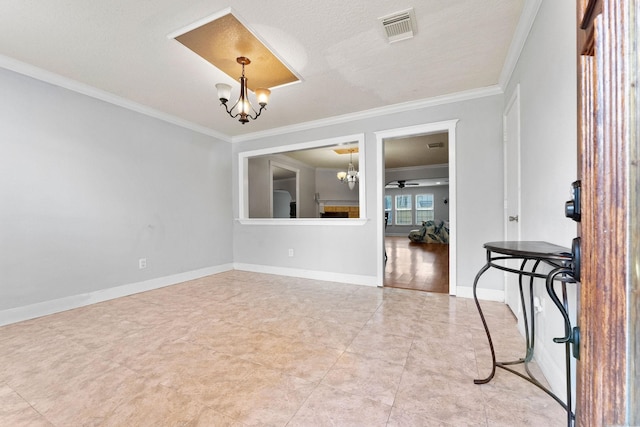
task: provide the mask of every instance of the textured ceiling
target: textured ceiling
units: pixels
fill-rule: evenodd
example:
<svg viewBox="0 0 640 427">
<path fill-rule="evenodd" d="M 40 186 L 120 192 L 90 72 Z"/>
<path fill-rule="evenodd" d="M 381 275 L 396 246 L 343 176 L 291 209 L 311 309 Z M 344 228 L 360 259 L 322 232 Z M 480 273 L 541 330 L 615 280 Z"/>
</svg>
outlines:
<svg viewBox="0 0 640 427">
<path fill-rule="evenodd" d="M 107 2 L 91 2 L 82 0 L 48 1 L 3 0 L 0 7 L 0 64 L 14 63 L 27 64 L 135 103 L 160 113 L 228 137 L 257 132 L 489 86 L 497 84 L 525 0 L 422 0 L 411 3 L 401 0 L 328 0 L 313 2 L 278 0 L 263 2 L 241 0 L 232 2 L 233 12 L 302 78 L 302 82 L 274 90 L 267 111 L 255 122 L 243 125 L 227 116 L 220 107 L 214 85 L 219 82 L 233 84 L 237 95 L 237 83 L 168 35 L 231 7 L 229 0 L 111 0 Z M 410 7 L 415 10 L 417 32 L 413 39 L 388 44 L 378 18 Z M 247 77 L 251 80 L 251 67 L 247 67 Z"/>
</svg>

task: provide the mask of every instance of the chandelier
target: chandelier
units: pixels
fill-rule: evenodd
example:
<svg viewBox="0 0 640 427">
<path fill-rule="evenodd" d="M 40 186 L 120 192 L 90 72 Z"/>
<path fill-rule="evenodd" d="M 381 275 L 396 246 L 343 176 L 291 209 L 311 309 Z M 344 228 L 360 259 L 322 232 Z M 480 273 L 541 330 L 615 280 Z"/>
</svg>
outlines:
<svg viewBox="0 0 640 427">
<path fill-rule="evenodd" d="M 337 173 L 337 177 L 340 182 L 347 183 L 351 191 L 354 187 L 359 178 L 359 172 L 355 168 L 352 161 L 352 155 L 355 149 L 349 150 L 350 154 L 350 159 L 347 171 L 342 171 Z"/>
<path fill-rule="evenodd" d="M 249 121 L 249 119 L 256 120 L 267 105 L 270 93 L 270 90 L 265 88 L 256 88 L 255 93 L 256 97 L 261 108 L 257 112 L 251 104 L 248 97 L 247 80 L 245 76 L 245 65 L 249 65 L 251 62 L 248 58 L 240 56 L 235 60 L 242 65 L 242 74 L 239 79 L 240 83 L 240 97 L 230 109 L 227 103 L 229 100 L 231 92 L 231 86 L 227 84 L 221 83 L 216 84 L 219 99 L 229 115 L 233 118 L 240 117 L 239 120 L 243 125 Z M 255 115 L 250 115 L 252 111 Z"/>
</svg>

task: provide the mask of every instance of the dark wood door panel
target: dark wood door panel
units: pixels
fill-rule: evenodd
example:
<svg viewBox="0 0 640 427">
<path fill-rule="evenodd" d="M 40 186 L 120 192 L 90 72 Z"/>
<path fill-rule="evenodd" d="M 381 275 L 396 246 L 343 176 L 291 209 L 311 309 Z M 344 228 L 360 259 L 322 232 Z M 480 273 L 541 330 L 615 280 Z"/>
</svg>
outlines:
<svg viewBox="0 0 640 427">
<path fill-rule="evenodd" d="M 581 330 L 581 356 L 578 364 L 576 421 L 579 426 L 622 425 L 639 424 L 637 387 L 640 383 L 636 365 L 639 355 L 637 335 L 639 294 L 638 285 L 638 171 L 637 54 L 638 0 L 579 0 L 577 4 L 578 20 L 578 99 L 579 117 L 578 136 L 579 172 L 582 183 L 582 218 L 580 226 L 583 265 L 581 275 L 579 322 Z"/>
</svg>

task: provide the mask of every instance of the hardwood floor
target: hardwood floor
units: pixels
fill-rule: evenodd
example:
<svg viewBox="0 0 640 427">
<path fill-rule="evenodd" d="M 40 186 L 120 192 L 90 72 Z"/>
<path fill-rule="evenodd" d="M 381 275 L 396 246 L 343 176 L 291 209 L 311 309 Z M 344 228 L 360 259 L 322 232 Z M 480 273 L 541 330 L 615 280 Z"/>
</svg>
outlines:
<svg viewBox="0 0 640 427">
<path fill-rule="evenodd" d="M 449 287 L 449 244 L 431 244 L 411 242 L 406 236 L 385 236 L 385 245 L 387 257 L 384 286 L 388 287 L 408 289 L 439 293 L 448 293 Z"/>
</svg>

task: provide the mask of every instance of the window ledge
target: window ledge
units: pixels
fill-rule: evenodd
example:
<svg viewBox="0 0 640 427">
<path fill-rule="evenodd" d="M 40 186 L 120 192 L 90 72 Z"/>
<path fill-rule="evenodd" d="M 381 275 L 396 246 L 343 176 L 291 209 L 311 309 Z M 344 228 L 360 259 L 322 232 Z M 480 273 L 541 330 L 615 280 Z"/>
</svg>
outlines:
<svg viewBox="0 0 640 427">
<path fill-rule="evenodd" d="M 238 219 L 237 217 L 236 221 L 243 225 L 269 225 L 273 226 L 280 225 L 295 226 L 302 225 L 306 226 L 311 225 L 324 226 L 328 225 L 337 226 L 357 226 L 366 224 L 369 220 L 365 218 L 307 218 L 285 219 L 262 218 L 258 219 Z"/>
</svg>

